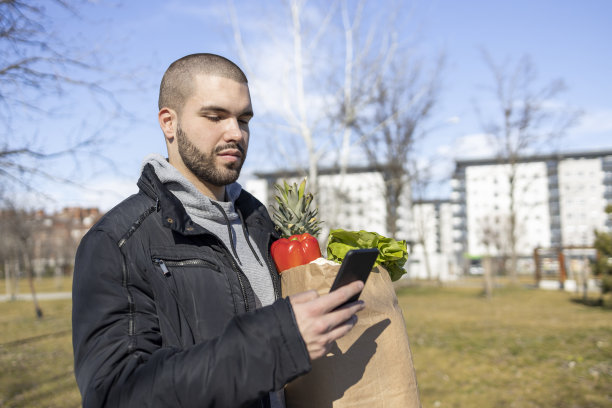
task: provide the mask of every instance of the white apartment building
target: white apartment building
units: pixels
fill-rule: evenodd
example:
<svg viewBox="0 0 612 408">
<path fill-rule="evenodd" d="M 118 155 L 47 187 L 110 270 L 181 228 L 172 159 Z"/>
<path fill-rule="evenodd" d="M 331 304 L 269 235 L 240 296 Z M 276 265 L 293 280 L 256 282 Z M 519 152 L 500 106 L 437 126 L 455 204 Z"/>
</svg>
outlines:
<svg viewBox="0 0 612 408">
<path fill-rule="evenodd" d="M 610 198 L 612 183 L 609 179 L 612 174 L 608 168 L 608 180 L 606 185 L 605 161 L 597 158 L 569 158 L 559 163 L 558 168 L 558 177 L 561 237 L 563 246 L 591 246 L 594 238 L 593 229 L 603 229 L 607 219 L 606 213 L 602 211 L 606 204 L 612 202 Z M 612 156 L 609 160 L 608 166 L 612 165 Z M 606 190 L 608 191 L 606 199 Z"/>
<path fill-rule="evenodd" d="M 317 205 L 319 212 L 319 219 L 323 221 L 320 237 L 326 237 L 330 230 L 340 228 L 348 230 L 363 230 L 376 232 L 382 235 L 387 235 L 386 220 L 386 207 L 384 195 L 384 181 L 381 173 L 367 167 L 354 167 L 348 169 L 345 175 L 341 175 L 337 169 L 321 169 L 319 175 L 319 190 L 316 195 Z M 275 204 L 274 198 L 277 194 L 273 184 L 281 184 L 285 181 L 290 184 L 299 183 L 305 177 L 294 172 L 281 171 L 269 173 L 257 173 L 255 179 L 249 180 L 244 187 L 270 208 Z M 410 200 L 405 200 L 407 209 L 410 204 Z M 405 195 L 409 197 L 409 187 Z"/>
<path fill-rule="evenodd" d="M 409 277 L 421 279 L 438 279 L 443 281 L 456 280 L 460 272 L 457 268 L 453 251 L 453 206 L 449 200 L 419 200 L 412 203 L 412 211 L 399 221 L 403 231 L 407 231 L 408 240 L 411 244 L 409 261 L 406 267 Z"/>
<path fill-rule="evenodd" d="M 387 211 L 384 196 L 384 179 L 381 173 L 369 167 L 354 167 L 348 169 L 346 175 L 340 175 L 336 169 L 321 170 L 319 176 L 319 190 L 316 198 L 320 216 L 324 222 L 320 236 L 324 241 L 330 229 L 363 230 L 375 232 L 385 236 L 389 236 L 386 226 Z M 458 269 L 455 265 L 453 253 L 452 206 L 449 200 L 424 200 L 411 203 L 410 188 L 406 187 L 403 195 L 402 204 L 398 211 L 397 234 L 394 238 L 407 241 L 409 246 L 409 260 L 405 266 L 408 278 L 452 280 L 457 278 Z M 278 193 L 273 189 L 274 184 L 280 184 L 284 180 L 290 183 L 298 183 L 303 179 L 292 172 L 256 173 L 257 178 L 248 181 L 245 187 L 270 208 L 274 203 L 274 196 Z"/>
<path fill-rule="evenodd" d="M 591 246 L 594 239 L 594 230 L 612 230 L 612 223 L 607 217 L 604 210 L 607 204 L 612 204 L 612 151 L 584 152 L 534 156 L 521 158 L 516 165 L 514 195 L 514 205 L 516 216 L 516 241 L 518 254 L 524 258 L 532 257 L 535 247 L 548 248 L 579 246 Z M 495 256 L 509 254 L 508 237 L 511 210 L 510 177 L 512 170 L 510 164 L 494 159 L 457 161 L 452 183 L 452 197 L 454 216 L 453 246 L 459 263 L 466 259 L 488 255 Z"/>
<path fill-rule="evenodd" d="M 410 278 L 452 280 L 468 270 L 469 259 L 477 259 L 485 255 L 497 256 L 509 254 L 508 235 L 511 211 L 510 184 L 511 166 L 496 159 L 486 159 L 457 161 L 452 183 L 451 200 L 410 200 L 410 188 L 406 188 L 399 213 L 397 239 L 407 240 L 410 246 L 410 256 L 406 268 Z M 523 157 L 516 165 L 514 189 L 514 205 L 516 216 L 516 247 L 520 258 L 530 262 L 535 248 L 584 247 L 592 246 L 595 229 L 612 231 L 612 221 L 605 214 L 605 206 L 612 203 L 612 151 L 599 151 Z M 325 222 L 320 237 L 324 240 L 330 229 L 365 230 L 388 236 L 386 225 L 387 211 L 383 192 L 384 180 L 381 173 L 366 167 L 354 167 L 341 177 L 337 169 L 321 170 L 319 176 L 319 191 L 317 196 L 320 219 Z M 258 173 L 244 186 L 269 207 L 274 204 L 274 184 L 284 181 L 299 183 L 303 177 L 294 172 Z M 533 273 L 533 265 L 524 261 L 524 273 Z"/>
</svg>

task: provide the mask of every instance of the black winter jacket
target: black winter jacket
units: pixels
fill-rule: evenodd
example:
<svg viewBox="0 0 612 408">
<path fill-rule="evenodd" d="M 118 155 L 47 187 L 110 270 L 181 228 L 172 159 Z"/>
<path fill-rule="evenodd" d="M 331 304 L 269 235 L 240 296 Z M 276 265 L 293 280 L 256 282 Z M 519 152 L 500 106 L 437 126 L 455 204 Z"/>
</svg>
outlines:
<svg viewBox="0 0 612 408">
<path fill-rule="evenodd" d="M 192 222 L 178 199 L 160 183 L 151 165 L 146 165 L 138 184 L 140 191 L 107 213 L 83 238 L 76 256 L 73 289 L 73 341 L 76 379 L 86 407 L 264 407 L 269 405 L 268 393 L 311 369 L 305 345 L 298 330 L 289 301 L 280 297 L 280 283 L 269 254 L 269 247 L 274 239 L 272 223 L 264 206 L 244 190 L 234 204 L 243 216 L 247 230 L 267 259 L 278 298 L 274 304 L 255 310 L 255 296 L 249 282 L 219 238 Z"/>
</svg>

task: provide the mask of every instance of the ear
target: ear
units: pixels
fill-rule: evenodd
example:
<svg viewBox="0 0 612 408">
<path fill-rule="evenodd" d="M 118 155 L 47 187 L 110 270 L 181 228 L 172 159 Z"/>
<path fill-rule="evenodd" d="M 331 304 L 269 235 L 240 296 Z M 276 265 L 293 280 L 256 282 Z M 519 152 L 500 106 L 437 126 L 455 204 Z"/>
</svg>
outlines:
<svg viewBox="0 0 612 408">
<path fill-rule="evenodd" d="M 171 143 L 174 140 L 176 133 L 178 122 L 177 114 L 173 109 L 167 108 L 162 108 L 158 114 L 158 120 L 161 128 L 165 136 L 167 143 Z"/>
</svg>

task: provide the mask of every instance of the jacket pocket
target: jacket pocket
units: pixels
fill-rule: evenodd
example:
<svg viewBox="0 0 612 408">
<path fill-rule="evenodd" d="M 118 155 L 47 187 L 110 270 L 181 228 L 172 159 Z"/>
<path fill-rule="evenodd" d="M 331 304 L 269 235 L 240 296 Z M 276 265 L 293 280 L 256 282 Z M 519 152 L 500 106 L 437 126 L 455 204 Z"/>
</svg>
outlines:
<svg viewBox="0 0 612 408">
<path fill-rule="evenodd" d="M 178 316 L 170 320 L 183 322 L 178 330 L 180 337 L 184 337 L 187 328 L 193 335 L 193 341 L 197 342 L 215 337 L 220 334 L 227 323 L 235 314 L 234 298 L 232 288 L 221 266 L 212 259 L 205 259 L 193 253 L 180 253 L 168 251 L 157 251 L 151 253 L 151 260 L 154 266 L 153 273 L 159 277 L 154 280 L 160 283 L 161 292 L 158 298 L 158 305 L 161 311 L 170 316 Z"/>
</svg>

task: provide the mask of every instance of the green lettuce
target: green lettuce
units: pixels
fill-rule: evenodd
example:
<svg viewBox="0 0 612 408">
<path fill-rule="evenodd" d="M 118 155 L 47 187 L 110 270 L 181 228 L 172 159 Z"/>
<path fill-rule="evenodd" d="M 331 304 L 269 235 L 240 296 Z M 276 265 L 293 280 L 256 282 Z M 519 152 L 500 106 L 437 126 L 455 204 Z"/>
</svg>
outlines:
<svg viewBox="0 0 612 408">
<path fill-rule="evenodd" d="M 360 231 L 350 231 L 339 229 L 330 231 L 328 240 L 327 251 L 327 258 L 340 264 L 349 250 L 365 248 L 378 248 L 379 252 L 375 265 L 381 265 L 388 271 L 392 281 L 396 281 L 406 272 L 403 267 L 407 260 L 408 254 L 406 241 L 398 241 L 392 238 L 388 238 L 374 232 Z"/>
</svg>

